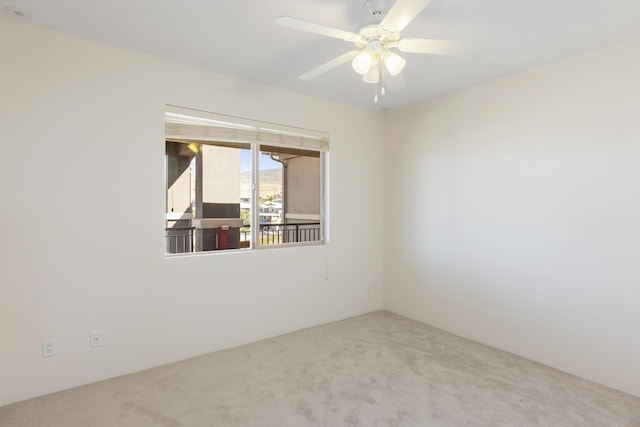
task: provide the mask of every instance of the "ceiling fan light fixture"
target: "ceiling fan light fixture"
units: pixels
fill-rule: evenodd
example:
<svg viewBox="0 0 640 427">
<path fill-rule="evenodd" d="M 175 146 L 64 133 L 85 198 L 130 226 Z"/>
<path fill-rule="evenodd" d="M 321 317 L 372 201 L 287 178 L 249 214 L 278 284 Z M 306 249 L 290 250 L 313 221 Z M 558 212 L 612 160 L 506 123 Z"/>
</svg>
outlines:
<svg viewBox="0 0 640 427">
<path fill-rule="evenodd" d="M 400 56 L 391 52 L 389 52 L 385 55 L 384 60 L 385 66 L 391 76 L 395 76 L 399 74 L 404 68 L 406 64 L 406 60 Z"/>
<path fill-rule="evenodd" d="M 352 62 L 352 66 L 355 72 L 359 74 L 364 75 L 370 71 L 372 63 L 372 59 L 371 55 L 367 52 L 363 51 L 354 58 Z"/>
<path fill-rule="evenodd" d="M 379 71 L 377 64 L 377 63 L 372 65 L 367 72 L 367 73 L 363 75 L 363 81 L 367 83 L 371 83 L 374 84 L 379 82 L 380 78 Z"/>
<path fill-rule="evenodd" d="M 374 102 L 378 101 L 378 89 L 380 85 L 380 96 L 384 96 L 387 87 L 391 90 L 398 90 L 407 86 L 401 73 L 406 65 L 406 60 L 390 50 L 394 47 L 401 52 L 457 56 L 464 55 L 473 48 L 472 43 L 448 40 L 402 38 L 401 32 L 432 0 L 359 0 L 366 3 L 371 15 L 356 26 L 355 32 L 346 31 L 287 16 L 280 16 L 275 19 L 276 24 L 295 29 L 318 34 L 353 43 L 357 49 L 338 56 L 300 76 L 300 80 L 308 80 L 319 76 L 351 60 L 353 71 L 362 76 L 363 82 L 375 84 Z M 390 8 L 389 3 L 393 4 Z"/>
</svg>

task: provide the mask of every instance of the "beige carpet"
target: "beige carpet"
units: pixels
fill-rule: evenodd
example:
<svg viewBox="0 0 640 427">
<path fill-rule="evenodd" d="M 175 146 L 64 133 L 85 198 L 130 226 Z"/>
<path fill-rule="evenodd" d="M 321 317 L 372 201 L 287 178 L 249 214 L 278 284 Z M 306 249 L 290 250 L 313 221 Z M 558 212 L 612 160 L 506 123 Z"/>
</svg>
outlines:
<svg viewBox="0 0 640 427">
<path fill-rule="evenodd" d="M 289 334 L 236 348 L 42 397 L 0 408 L 0 426 L 45 426 L 49 427 L 96 426 L 122 427 L 235 426 L 640 426 L 640 399 L 569 375 L 495 349 L 463 339 L 388 312 L 382 311 Z"/>
</svg>

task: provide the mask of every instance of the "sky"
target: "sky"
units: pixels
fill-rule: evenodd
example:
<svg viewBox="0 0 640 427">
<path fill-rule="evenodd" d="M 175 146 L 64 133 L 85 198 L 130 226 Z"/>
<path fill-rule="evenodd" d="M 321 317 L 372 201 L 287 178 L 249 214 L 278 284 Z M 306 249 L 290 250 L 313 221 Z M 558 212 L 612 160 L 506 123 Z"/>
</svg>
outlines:
<svg viewBox="0 0 640 427">
<path fill-rule="evenodd" d="M 260 169 L 273 169 L 281 167 L 281 164 L 270 159 L 270 157 L 265 155 L 259 155 Z M 242 149 L 241 152 L 241 171 L 243 172 L 251 170 L 251 151 Z"/>
</svg>

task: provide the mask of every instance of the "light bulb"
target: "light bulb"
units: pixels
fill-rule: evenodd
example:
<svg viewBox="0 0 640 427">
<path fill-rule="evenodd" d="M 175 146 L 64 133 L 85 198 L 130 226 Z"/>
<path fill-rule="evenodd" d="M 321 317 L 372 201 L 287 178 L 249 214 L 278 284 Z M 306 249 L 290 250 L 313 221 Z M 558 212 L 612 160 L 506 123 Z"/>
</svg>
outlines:
<svg viewBox="0 0 640 427">
<path fill-rule="evenodd" d="M 406 60 L 394 53 L 388 52 L 384 57 L 384 61 L 386 69 L 388 70 L 391 76 L 395 76 L 402 71 L 406 64 Z"/>
<path fill-rule="evenodd" d="M 379 82 L 379 73 L 378 66 L 377 62 L 371 66 L 367 72 L 363 77 L 363 81 L 369 83 L 374 83 L 374 84 Z"/>
<path fill-rule="evenodd" d="M 352 66 L 355 72 L 359 74 L 364 75 L 370 70 L 372 62 L 371 55 L 367 51 L 363 51 L 354 58 L 352 62 Z"/>
</svg>

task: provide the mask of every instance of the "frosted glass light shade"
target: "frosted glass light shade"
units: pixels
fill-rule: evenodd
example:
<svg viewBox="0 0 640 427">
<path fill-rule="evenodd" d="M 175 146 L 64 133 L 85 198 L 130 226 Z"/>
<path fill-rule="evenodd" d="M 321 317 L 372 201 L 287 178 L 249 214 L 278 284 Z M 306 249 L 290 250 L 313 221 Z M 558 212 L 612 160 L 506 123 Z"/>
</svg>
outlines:
<svg viewBox="0 0 640 427">
<path fill-rule="evenodd" d="M 394 53 L 390 53 L 385 56 L 384 60 L 385 66 L 391 76 L 395 76 L 402 71 L 406 64 L 406 60 Z"/>
<path fill-rule="evenodd" d="M 370 70 L 372 64 L 372 60 L 371 56 L 368 52 L 364 51 L 355 57 L 352 62 L 352 66 L 355 72 L 359 74 L 364 75 Z"/>
<path fill-rule="evenodd" d="M 377 62 L 371 66 L 368 71 L 363 77 L 363 81 L 367 83 L 374 83 L 374 84 L 379 82 L 379 71 Z"/>
</svg>

